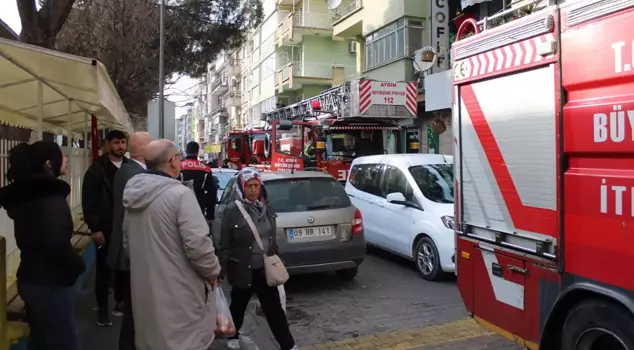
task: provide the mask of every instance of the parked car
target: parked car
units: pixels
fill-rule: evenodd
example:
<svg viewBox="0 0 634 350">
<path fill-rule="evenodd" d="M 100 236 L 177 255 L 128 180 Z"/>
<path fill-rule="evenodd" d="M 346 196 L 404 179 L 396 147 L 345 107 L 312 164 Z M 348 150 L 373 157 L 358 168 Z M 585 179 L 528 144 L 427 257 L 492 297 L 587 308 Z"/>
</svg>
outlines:
<svg viewBox="0 0 634 350">
<path fill-rule="evenodd" d="M 329 271 L 334 271 L 339 278 L 348 281 L 354 279 L 365 257 L 366 246 L 361 212 L 353 206 L 342 185 L 330 175 L 320 172 L 298 171 L 293 173 L 289 172 L 261 172 L 270 204 L 277 214 L 277 240 L 280 256 L 291 275 Z M 217 208 L 212 230 L 215 242 L 219 242 L 222 214 L 227 205 L 236 200 L 232 185 L 238 177 L 233 177 L 229 182 Z"/>
<path fill-rule="evenodd" d="M 352 163 L 348 181 L 345 188 L 353 203 L 363 213 L 365 238 L 368 244 L 402 256 L 415 262 L 416 267 L 425 280 L 438 280 L 446 273 L 455 272 L 454 209 L 454 194 L 453 157 L 449 156 L 424 154 L 397 154 L 368 156 L 356 158 Z"/>
<path fill-rule="evenodd" d="M 230 179 L 236 175 L 238 171 L 233 169 L 221 168 L 214 168 L 212 171 L 212 175 L 217 186 L 217 197 L 219 201 Z"/>
</svg>

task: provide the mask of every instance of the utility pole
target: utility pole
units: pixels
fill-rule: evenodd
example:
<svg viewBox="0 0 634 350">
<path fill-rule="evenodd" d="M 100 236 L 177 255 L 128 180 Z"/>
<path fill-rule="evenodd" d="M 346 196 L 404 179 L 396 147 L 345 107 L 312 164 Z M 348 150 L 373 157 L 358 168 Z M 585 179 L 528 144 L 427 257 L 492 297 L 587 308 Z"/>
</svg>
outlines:
<svg viewBox="0 0 634 350">
<path fill-rule="evenodd" d="M 160 11 L 160 30 L 159 28 L 160 35 L 159 58 L 159 137 L 164 139 L 164 82 L 165 78 L 164 73 L 164 22 L 165 0 L 161 0 Z"/>
</svg>

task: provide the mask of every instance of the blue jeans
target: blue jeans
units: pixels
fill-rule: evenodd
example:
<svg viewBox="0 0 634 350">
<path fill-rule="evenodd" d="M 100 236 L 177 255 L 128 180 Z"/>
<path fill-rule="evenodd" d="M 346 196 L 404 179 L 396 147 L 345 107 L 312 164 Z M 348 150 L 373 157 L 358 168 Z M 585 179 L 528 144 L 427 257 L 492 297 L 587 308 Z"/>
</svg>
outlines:
<svg viewBox="0 0 634 350">
<path fill-rule="evenodd" d="M 73 287 L 49 286 L 41 286 L 18 281 L 18 293 L 25 303 L 30 332 L 27 350 L 78 350 L 77 332 L 74 308 L 75 293 Z"/>
</svg>

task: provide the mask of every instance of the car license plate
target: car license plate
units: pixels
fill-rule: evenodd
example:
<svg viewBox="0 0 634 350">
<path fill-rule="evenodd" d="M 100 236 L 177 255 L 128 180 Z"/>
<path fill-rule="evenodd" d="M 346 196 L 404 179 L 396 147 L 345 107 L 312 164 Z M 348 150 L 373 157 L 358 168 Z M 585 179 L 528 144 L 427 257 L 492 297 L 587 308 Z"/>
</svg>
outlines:
<svg viewBox="0 0 634 350">
<path fill-rule="evenodd" d="M 332 236 L 333 232 L 332 226 L 317 226 L 313 227 L 299 228 L 288 229 L 289 238 L 293 240 L 296 239 L 307 239 L 315 237 L 325 237 Z"/>
</svg>

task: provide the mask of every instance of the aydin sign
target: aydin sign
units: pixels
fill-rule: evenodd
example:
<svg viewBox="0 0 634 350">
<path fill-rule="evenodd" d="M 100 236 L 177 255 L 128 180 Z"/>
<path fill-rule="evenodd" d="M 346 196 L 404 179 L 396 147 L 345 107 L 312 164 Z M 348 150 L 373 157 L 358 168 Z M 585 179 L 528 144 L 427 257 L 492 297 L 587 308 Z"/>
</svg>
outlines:
<svg viewBox="0 0 634 350">
<path fill-rule="evenodd" d="M 446 0 L 432 0 L 432 46 L 436 51 L 438 58 L 436 65 L 432 70 L 436 72 L 449 69 L 449 63 L 448 56 L 450 40 L 449 35 L 449 7 Z"/>
</svg>

